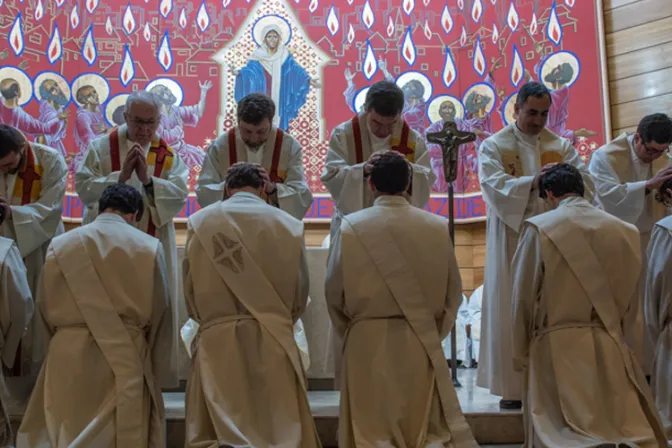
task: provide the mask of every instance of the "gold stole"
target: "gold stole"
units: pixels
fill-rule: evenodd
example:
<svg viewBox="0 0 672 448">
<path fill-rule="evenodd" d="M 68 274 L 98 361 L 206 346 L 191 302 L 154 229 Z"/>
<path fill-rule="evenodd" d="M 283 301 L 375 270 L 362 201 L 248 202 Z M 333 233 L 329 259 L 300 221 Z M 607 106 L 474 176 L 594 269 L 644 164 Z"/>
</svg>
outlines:
<svg viewBox="0 0 672 448">
<path fill-rule="evenodd" d="M 371 140 L 366 119 L 366 113 L 360 113 L 344 125 L 348 147 L 355 150 L 354 154 L 350 152 L 350 159 L 348 162 L 353 165 L 365 162 L 371 156 L 372 152 Z M 415 159 L 415 155 L 417 134 L 413 132 L 405 121 L 400 120 L 391 137 L 390 149 L 398 152 L 404 155 L 409 162 L 414 163 Z"/>
<path fill-rule="evenodd" d="M 500 152 L 502 164 L 506 173 L 517 178 L 525 176 L 518 150 L 517 149 L 511 150 L 511 148 L 518 148 L 518 143 L 515 134 L 514 128 L 515 124 L 512 124 L 502 130 L 493 137 L 498 148 L 505 149 Z M 559 137 L 546 129 L 543 129 L 539 137 L 540 159 L 541 168 L 550 163 L 560 163 L 564 162 L 561 141 Z"/>
</svg>

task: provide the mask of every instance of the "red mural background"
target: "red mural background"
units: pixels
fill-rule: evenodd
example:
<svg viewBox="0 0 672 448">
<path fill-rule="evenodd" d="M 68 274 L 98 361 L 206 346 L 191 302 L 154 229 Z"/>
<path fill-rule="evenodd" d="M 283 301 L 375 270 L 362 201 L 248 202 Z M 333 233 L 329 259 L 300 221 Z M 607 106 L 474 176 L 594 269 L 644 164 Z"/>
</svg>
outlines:
<svg viewBox="0 0 672 448">
<path fill-rule="evenodd" d="M 294 69 L 284 74 L 275 96 L 282 103 L 280 121 L 303 145 L 305 174 L 315 198 L 307 220 L 328 220 L 334 206 L 319 179 L 332 128 L 351 117 L 371 83 L 387 78 L 395 79 L 408 96 L 403 118 L 420 131 L 441 125 L 440 104 L 453 103 L 453 116 L 461 129 L 478 133 L 476 143 L 461 148 L 456 201 L 457 222 L 483 220 L 486 211 L 478 187 L 476 156 L 480 142 L 512 120 L 511 98 L 527 78 L 544 81 L 554 92 L 554 107 L 548 127 L 571 140 L 585 159 L 610 136 L 600 1 L 586 0 L 227 0 L 220 1 L 158 0 L 112 1 L 108 0 L 0 0 L 0 91 L 14 81 L 20 85 L 20 95 L 13 101 L 2 96 L 3 108 L 22 108 L 18 125 L 29 137 L 60 149 L 71 167 L 63 218 L 77 221 L 83 209 L 74 191 L 73 173 L 90 139 L 109 131 L 127 93 L 143 89 L 169 92 L 160 133 L 191 165 L 189 184 L 193 190 L 205 148 L 220 133 L 235 124 L 234 110 L 240 82 L 256 83 L 250 60 L 259 60 L 263 67 L 273 67 L 270 55 L 264 56 L 264 30 L 279 29 L 283 62 L 291 58 Z M 445 183 L 437 182 L 428 210 L 446 215 Z M 55 119 L 62 120 L 57 132 L 40 130 L 39 123 Z M 180 217 L 184 218 L 199 208 L 192 196 Z M 440 174 L 440 160 L 434 153 L 433 169 Z M 86 96 L 94 89 L 100 104 Z"/>
</svg>

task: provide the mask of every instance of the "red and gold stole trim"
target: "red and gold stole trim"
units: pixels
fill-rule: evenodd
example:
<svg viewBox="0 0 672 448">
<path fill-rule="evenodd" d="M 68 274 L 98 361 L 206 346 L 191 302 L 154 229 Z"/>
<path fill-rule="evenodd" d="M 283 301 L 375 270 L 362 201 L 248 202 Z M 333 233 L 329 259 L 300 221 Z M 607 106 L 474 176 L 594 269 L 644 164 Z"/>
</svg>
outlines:
<svg viewBox="0 0 672 448">
<path fill-rule="evenodd" d="M 400 135 L 393 134 L 391 141 L 391 150 L 398 152 L 404 155 L 409 162 L 414 163 L 415 149 L 415 142 L 412 142 L 410 138 L 410 128 L 407 123 L 403 121 Z M 353 132 L 353 138 L 355 143 L 356 161 L 357 164 L 363 163 L 363 148 L 361 128 L 359 117 L 359 115 L 355 115 L 351 121 Z"/>
<path fill-rule="evenodd" d="M 154 177 L 160 178 L 165 170 L 169 172 L 172 168 L 174 160 L 174 150 L 168 146 L 162 138 L 158 140 L 153 140 L 147 155 L 147 165 L 154 165 Z M 114 129 L 110 134 L 110 147 L 112 170 L 113 172 L 121 170 L 120 150 L 118 129 Z M 156 228 L 150 214 L 146 233 L 152 236 L 156 236 Z"/>
<path fill-rule="evenodd" d="M 21 199 L 21 205 L 26 205 L 36 201 L 39 197 L 42 185 L 41 181 L 43 173 L 43 167 L 35 164 L 35 156 L 31 145 L 28 143 L 26 150 L 26 165 L 23 171 L 18 173 L 13 193 L 13 196 Z"/>
</svg>

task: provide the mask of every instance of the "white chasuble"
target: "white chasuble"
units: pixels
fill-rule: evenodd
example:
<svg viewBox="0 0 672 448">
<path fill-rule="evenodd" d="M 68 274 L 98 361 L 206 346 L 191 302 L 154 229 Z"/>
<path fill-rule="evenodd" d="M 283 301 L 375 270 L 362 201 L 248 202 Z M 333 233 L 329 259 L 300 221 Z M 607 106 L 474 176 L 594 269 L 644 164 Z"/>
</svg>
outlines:
<svg viewBox="0 0 672 448">
<path fill-rule="evenodd" d="M 624 341 L 624 330 L 633 324 L 637 311 L 640 258 L 639 237 L 636 228 L 594 207 L 585 199 L 574 196 L 563 200 L 557 209 L 529 219 L 523 230 L 513 262 L 513 338 L 513 361 L 524 376 L 523 408 L 526 428 L 526 446 L 544 448 L 614 446 L 662 447 L 667 445 L 646 379 L 634 355 Z"/>
<path fill-rule="evenodd" d="M 332 217 L 330 234 L 332 242 L 339 229 L 342 216 L 373 206 L 374 198 L 364 175 L 364 165 L 374 152 L 382 150 L 396 150 L 403 154 L 412 165 L 413 170 L 409 203 L 423 209 L 430 199 L 430 189 L 436 179 L 430 167 L 430 161 L 423 136 L 408 127 L 408 124 L 400 120 L 389 140 L 375 138 L 368 127 L 366 114 L 362 113 L 335 128 L 331 136 L 325 164 L 321 179 L 334 200 L 334 209 Z"/>
<path fill-rule="evenodd" d="M 522 376 L 513 369 L 509 336 L 513 330 L 510 318 L 511 302 L 511 263 L 518 241 L 521 224 L 526 218 L 534 216 L 547 210 L 533 182 L 536 175 L 547 163 L 564 162 L 577 167 L 582 173 L 586 189 L 586 196 L 592 200 L 593 194 L 593 185 L 586 167 L 570 142 L 545 129 L 536 137 L 526 135 L 517 128 L 516 124 L 512 124 L 483 142 L 479 155 L 479 174 L 483 197 L 487 205 L 486 258 L 482 308 L 482 322 L 477 385 L 506 400 L 521 400 Z"/>
<path fill-rule="evenodd" d="M 10 203 L 12 214 L 0 227 L 0 235 L 13 240 L 16 244 L 27 269 L 27 276 L 32 295 L 36 297 L 41 277 L 46 251 L 53 237 L 63 233 L 64 228 L 61 217 L 66 187 L 67 167 L 61 155 L 53 149 L 36 143 L 31 143 L 27 146 L 25 166 L 16 174 L 12 175 L 0 173 L 0 185 Z M 39 370 L 39 365 L 31 360 L 35 353 L 42 352 L 45 335 L 40 332 L 39 327 L 30 325 L 20 345 L 17 361 L 12 370 L 14 376 L 36 376 Z"/>
<path fill-rule="evenodd" d="M 37 300 L 39 319 L 48 327 L 51 338 L 41 372 L 27 408 L 17 438 L 17 445 L 22 448 L 45 446 L 94 447 L 117 447 L 126 446 L 157 448 L 165 446 L 165 423 L 161 387 L 177 386 L 175 359 L 172 355 L 173 334 L 172 313 L 164 255 L 160 242 L 129 225 L 119 215 L 106 213 L 97 217 L 95 222 L 71 231 L 53 241 L 47 255 L 40 295 Z"/>
<path fill-rule="evenodd" d="M 660 414 L 668 440 L 672 440 L 672 217 L 667 217 L 657 223 L 653 231 L 647 254 L 648 265 L 645 279 L 644 313 L 646 328 L 653 343 L 655 356 L 653 361 L 651 384 L 657 408 Z"/>
<path fill-rule="evenodd" d="M 196 188 L 196 192 L 200 206 L 205 207 L 222 200 L 224 196 L 227 170 L 233 164 L 239 162 L 259 163 L 267 172 L 272 181 L 276 183 L 277 191 L 277 204 L 271 202 L 274 198 L 268 198 L 270 204 L 278 207 L 298 219 L 302 220 L 312 203 L 312 194 L 306 182 L 303 167 L 301 145 L 288 133 L 273 127 L 266 143 L 254 153 L 248 150 L 236 127 L 217 138 L 206 151 L 206 155 Z"/>
<path fill-rule="evenodd" d="M 186 396 L 186 447 L 193 448 L 207 446 L 298 447 L 307 448 L 320 446 L 307 398 L 307 386 L 298 348 L 293 336 L 293 326 L 305 309 L 308 295 L 308 273 L 303 242 L 303 223 L 251 193 L 241 193 L 204 208 L 190 217 L 185 259 L 183 266 L 185 297 L 190 318 L 199 323 L 199 333 L 193 347 L 193 365 Z"/>
<path fill-rule="evenodd" d="M 13 241 L 0 236 L 0 351 L 3 367 L 11 369 L 14 365 L 19 344 L 32 318 L 34 309 L 33 300 L 27 280 L 27 272 L 19 251 Z M 7 446 L 13 441 L 13 437 L 7 407 L 7 400 L 6 389 L 2 372 L 4 369 L 0 368 L 0 446 Z"/>
<path fill-rule="evenodd" d="M 187 178 L 189 174 L 188 167 L 176 152 L 156 136 L 149 148 L 143 148 L 147 155 L 147 170 L 153 184 L 153 193 L 148 193 L 134 171 L 127 183 L 137 189 L 142 195 L 145 207 L 143 217 L 139 225 L 139 229 L 157 238 L 161 241 L 165 255 L 169 274 L 171 300 L 173 309 L 179 310 L 177 293 L 179 273 L 175 235 L 174 219 L 182 210 L 186 202 L 188 194 Z M 123 125 L 107 135 L 92 141 L 84 159 L 75 176 L 76 191 L 85 206 L 83 224 L 92 222 L 98 214 L 98 200 L 107 186 L 119 183 L 120 169 L 133 143 L 128 140 L 127 127 Z M 174 316 L 174 349 L 177 357 L 178 343 L 178 312 Z M 116 135 L 117 140 L 112 139 Z"/>
<path fill-rule="evenodd" d="M 453 329 L 462 297 L 460 276 L 445 219 L 412 206 L 403 196 L 380 196 L 371 207 L 344 217 L 341 230 L 332 242 L 326 285 L 326 298 L 334 328 L 343 341 L 339 435 L 339 446 L 344 448 L 366 446 L 414 446 L 477 447 L 471 431 L 460 409 L 440 341 Z"/>
<path fill-rule="evenodd" d="M 637 227 L 640 232 L 641 246 L 643 257 L 648 246 L 654 224 L 670 213 L 664 205 L 656 201 L 656 191 L 646 194 L 646 181 L 671 162 L 665 154 L 651 164 L 643 164 L 636 154 L 634 148 L 634 135 L 624 133 L 593 153 L 590 164 L 590 172 L 594 179 L 598 199 L 605 211 Z M 644 328 L 643 312 L 640 304 L 640 313 L 637 317 L 637 323 L 633 328 L 633 332 L 626 335 L 626 339 L 638 356 L 646 374 L 650 374 L 653 360 L 654 345 Z M 642 278 L 646 278 L 646 264 L 643 264 Z M 642 283 L 642 295 L 645 284 Z"/>
</svg>

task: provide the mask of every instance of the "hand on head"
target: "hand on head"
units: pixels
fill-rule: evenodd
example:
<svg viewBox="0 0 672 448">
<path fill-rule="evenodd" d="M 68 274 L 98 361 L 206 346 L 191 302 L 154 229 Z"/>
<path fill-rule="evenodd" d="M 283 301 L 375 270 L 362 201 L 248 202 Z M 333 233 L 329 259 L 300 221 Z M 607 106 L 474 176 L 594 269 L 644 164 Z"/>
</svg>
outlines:
<svg viewBox="0 0 672 448">
<path fill-rule="evenodd" d="M 659 189 L 668 181 L 672 180 L 672 165 L 669 165 L 656 173 L 652 178 L 647 181 L 646 187 L 650 190 L 654 190 Z"/>
<path fill-rule="evenodd" d="M 558 165 L 557 161 L 556 163 L 550 163 L 545 165 L 541 170 L 535 177 L 533 183 L 533 185 L 535 189 L 539 189 L 539 184 L 541 177 L 546 174 L 550 170 L 554 167 Z"/>
<path fill-rule="evenodd" d="M 381 150 L 373 153 L 365 164 L 364 167 L 364 173 L 365 177 L 369 176 L 374 163 L 380 159 L 382 155 L 392 151 L 388 150 Z"/>
</svg>

